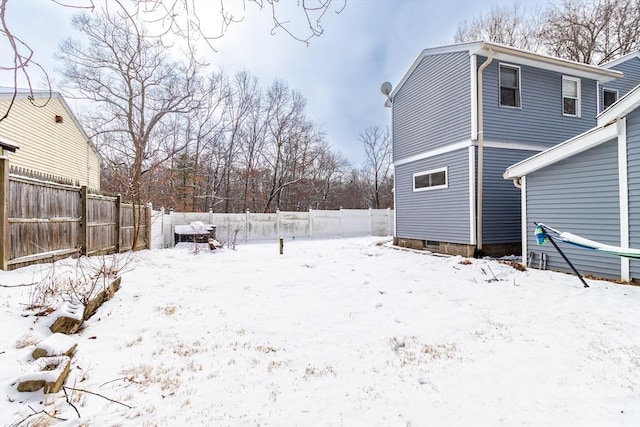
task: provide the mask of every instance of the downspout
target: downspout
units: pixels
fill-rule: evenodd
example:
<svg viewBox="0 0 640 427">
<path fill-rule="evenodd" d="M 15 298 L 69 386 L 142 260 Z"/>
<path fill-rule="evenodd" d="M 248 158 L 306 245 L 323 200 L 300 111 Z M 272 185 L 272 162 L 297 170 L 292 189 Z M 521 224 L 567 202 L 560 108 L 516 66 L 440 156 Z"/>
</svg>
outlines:
<svg viewBox="0 0 640 427">
<path fill-rule="evenodd" d="M 489 54 L 485 62 L 479 67 L 477 77 L 477 89 L 478 93 L 477 98 L 477 126 L 478 130 L 477 139 L 478 148 L 477 185 L 477 216 L 476 231 L 477 235 L 476 240 L 476 245 L 477 251 L 482 251 L 482 228 L 483 198 L 483 111 L 483 88 L 482 84 L 483 80 L 483 70 L 493 61 L 493 50 L 489 48 Z"/>
<path fill-rule="evenodd" d="M 515 187 L 519 189 L 523 189 L 522 188 L 521 178 L 519 177 L 515 177 L 517 178 L 512 178 L 512 182 Z"/>
</svg>

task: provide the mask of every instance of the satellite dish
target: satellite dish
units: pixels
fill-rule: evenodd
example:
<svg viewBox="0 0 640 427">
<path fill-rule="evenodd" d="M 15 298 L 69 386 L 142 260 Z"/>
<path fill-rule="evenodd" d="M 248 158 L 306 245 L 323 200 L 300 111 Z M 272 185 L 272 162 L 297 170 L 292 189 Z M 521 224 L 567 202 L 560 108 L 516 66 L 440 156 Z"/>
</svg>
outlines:
<svg viewBox="0 0 640 427">
<path fill-rule="evenodd" d="M 390 82 L 383 82 L 380 89 L 383 95 L 389 97 L 390 94 L 392 90 L 392 86 Z"/>
</svg>

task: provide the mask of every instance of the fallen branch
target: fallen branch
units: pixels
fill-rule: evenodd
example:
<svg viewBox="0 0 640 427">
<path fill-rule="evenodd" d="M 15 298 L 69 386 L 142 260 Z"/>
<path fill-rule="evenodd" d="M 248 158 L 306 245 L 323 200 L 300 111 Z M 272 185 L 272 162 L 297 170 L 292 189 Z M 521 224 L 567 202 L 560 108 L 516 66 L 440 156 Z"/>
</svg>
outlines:
<svg viewBox="0 0 640 427">
<path fill-rule="evenodd" d="M 118 381 L 128 381 L 132 383 L 138 383 L 138 382 L 129 377 L 123 377 L 108 381 L 100 385 L 99 388 L 110 383 L 112 383 Z"/>
<path fill-rule="evenodd" d="M 80 414 L 78 410 L 75 405 L 73 405 L 69 399 L 65 386 L 63 389 L 67 403 L 73 408 L 78 416 L 78 418 L 81 418 Z"/>
<path fill-rule="evenodd" d="M 23 287 L 27 287 L 36 285 L 40 282 L 33 282 L 35 283 L 22 284 L 12 285 L 8 285 L 0 284 L 0 287 L 8 288 Z"/>
<path fill-rule="evenodd" d="M 67 389 L 67 388 L 71 390 L 83 392 L 101 397 L 107 400 L 121 405 L 126 407 L 130 409 L 134 408 L 133 407 L 113 399 L 107 397 L 98 393 L 92 392 L 87 390 L 69 387 L 63 387 L 63 389 Z"/>
<path fill-rule="evenodd" d="M 67 419 L 58 417 L 55 416 L 50 414 L 44 410 L 36 411 L 29 405 L 27 406 L 34 412 L 17 423 L 10 425 L 10 427 L 17 427 L 19 426 L 27 420 L 32 417 L 42 413 L 48 416 L 57 420 L 63 421 L 67 421 Z"/>
</svg>

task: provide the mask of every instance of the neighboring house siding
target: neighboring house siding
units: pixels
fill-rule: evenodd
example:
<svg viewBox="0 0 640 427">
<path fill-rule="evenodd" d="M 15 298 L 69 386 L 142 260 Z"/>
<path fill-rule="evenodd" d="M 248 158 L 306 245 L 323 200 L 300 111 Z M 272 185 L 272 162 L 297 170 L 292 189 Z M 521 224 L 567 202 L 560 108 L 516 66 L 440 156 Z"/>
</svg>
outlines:
<svg viewBox="0 0 640 427">
<path fill-rule="evenodd" d="M 611 67 L 610 69 L 624 73 L 624 78 L 614 80 L 603 84 L 600 89 L 600 111 L 602 111 L 603 101 L 603 95 L 604 89 L 617 90 L 618 92 L 618 98 L 620 98 L 630 91 L 640 83 L 640 58 L 634 57 L 624 62 Z"/>
<path fill-rule="evenodd" d="M 549 226 L 559 230 L 573 233 L 606 244 L 620 246 L 620 210 L 619 206 L 617 140 L 611 140 L 585 152 L 576 155 L 527 175 L 526 179 L 527 209 L 527 241 L 528 251 L 547 254 L 547 269 L 572 272 L 550 243 L 541 246 L 537 245 L 533 234 L 535 229 L 534 222 L 542 222 Z M 569 259 L 582 274 L 592 274 L 602 277 L 620 277 L 620 261 L 618 257 L 600 254 L 592 250 L 583 249 L 559 242 L 560 247 Z"/>
<path fill-rule="evenodd" d="M 24 99 L 16 100 L 7 118 L 0 123 L 0 134 L 14 142 L 18 145 L 19 149 L 9 157 L 11 164 L 39 172 L 72 179 L 80 181 L 81 185 L 85 185 L 96 189 L 100 189 L 100 163 L 97 155 L 76 125 L 61 101 L 57 98 L 51 98 L 45 107 L 37 107 Z M 0 110 L 5 111 L 9 105 L 9 101 L 0 101 Z M 54 119 L 56 115 L 63 116 L 63 123 L 56 123 Z M 36 105 L 44 104 L 44 100 L 37 99 Z"/>
<path fill-rule="evenodd" d="M 596 125 L 596 81 L 581 78 L 581 117 L 568 117 L 562 115 L 562 80 L 563 74 L 527 66 L 520 66 L 521 107 L 500 107 L 499 96 L 499 60 L 495 58 L 483 72 L 483 92 L 484 140 L 491 141 L 526 143 L 550 147 L 588 130 Z M 479 67 L 487 58 L 479 57 L 477 63 Z M 503 62 L 508 65 L 520 65 L 518 63 Z"/>
<path fill-rule="evenodd" d="M 395 167 L 396 222 L 396 237 L 404 238 L 468 244 L 470 239 L 469 198 L 469 149 L 465 149 Z M 413 192 L 413 174 L 443 167 L 448 167 L 448 188 L 443 188 L 417 192 Z"/>
<path fill-rule="evenodd" d="M 627 116 L 627 142 L 628 162 L 627 166 L 628 170 L 629 202 L 629 217 L 630 247 L 640 249 L 640 109 L 636 109 Z M 640 281 L 640 260 L 630 260 L 630 276 Z"/>
<path fill-rule="evenodd" d="M 466 52 L 426 56 L 419 64 L 393 99 L 393 157 L 396 161 L 453 143 L 470 139 L 471 126 L 470 55 Z"/>
<path fill-rule="evenodd" d="M 483 181 L 483 244 L 521 242 L 521 191 L 513 185 L 512 181 L 503 179 L 503 173 L 506 168 L 536 153 L 532 151 L 489 148 L 484 148 Z"/>
</svg>

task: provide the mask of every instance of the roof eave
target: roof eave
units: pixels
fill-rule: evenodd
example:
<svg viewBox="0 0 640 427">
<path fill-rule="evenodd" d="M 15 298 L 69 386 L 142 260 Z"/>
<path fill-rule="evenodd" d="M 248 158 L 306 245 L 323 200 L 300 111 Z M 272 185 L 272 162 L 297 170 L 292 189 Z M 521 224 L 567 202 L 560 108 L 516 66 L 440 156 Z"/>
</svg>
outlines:
<svg viewBox="0 0 640 427">
<path fill-rule="evenodd" d="M 597 116 L 597 121 L 598 125 L 603 125 L 626 115 L 640 106 L 640 84 L 634 88 Z"/>
<path fill-rule="evenodd" d="M 0 136 L 0 148 L 14 153 L 19 147 L 16 143 L 4 137 Z"/>
<path fill-rule="evenodd" d="M 482 42 L 478 50 L 471 53 L 486 56 L 491 50 L 495 59 L 516 61 L 521 64 L 532 66 L 588 79 L 596 80 L 600 83 L 605 83 L 612 80 L 623 77 L 623 73 L 618 71 L 606 69 L 601 67 L 567 60 L 514 48 L 499 44 L 487 42 Z"/>
</svg>

